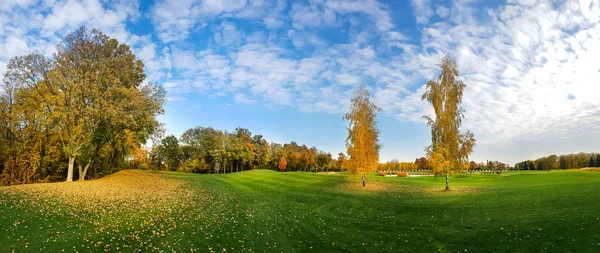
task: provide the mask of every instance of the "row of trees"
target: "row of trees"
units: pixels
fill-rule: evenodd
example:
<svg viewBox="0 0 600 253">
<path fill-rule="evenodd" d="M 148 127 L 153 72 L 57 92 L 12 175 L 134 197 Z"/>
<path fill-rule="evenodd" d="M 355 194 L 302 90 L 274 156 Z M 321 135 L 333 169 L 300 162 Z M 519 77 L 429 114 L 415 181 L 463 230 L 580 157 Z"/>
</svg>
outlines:
<svg viewBox="0 0 600 253">
<path fill-rule="evenodd" d="M 395 159 L 378 165 L 378 170 L 382 171 L 399 170 L 403 171 L 432 170 L 430 163 L 424 156 L 420 158 L 416 158 L 414 162 L 400 162 Z M 509 165 L 502 162 L 496 161 L 489 161 L 477 163 L 472 161 L 460 171 L 467 171 L 490 170 L 505 170 L 509 169 Z"/>
<path fill-rule="evenodd" d="M 380 171 L 384 171 L 397 170 L 407 171 L 426 170 L 431 170 L 428 163 L 427 158 L 423 157 L 419 158 L 416 158 L 414 162 L 401 162 L 396 159 L 383 163 L 379 163 L 378 167 L 376 168 Z"/>
<path fill-rule="evenodd" d="M 470 162 L 468 166 L 468 170 L 470 171 L 483 170 L 507 170 L 511 168 L 508 164 L 498 161 L 489 161 L 489 160 L 484 163 L 484 162 L 477 163 L 473 161 Z"/>
<path fill-rule="evenodd" d="M 561 156 L 553 155 L 539 158 L 535 160 L 529 160 L 520 162 L 515 165 L 515 168 L 521 170 L 542 170 L 565 169 L 578 169 L 588 167 L 600 167 L 600 155 L 596 153 L 585 153 L 581 152 L 583 153 L 560 155 Z"/>
<path fill-rule="evenodd" d="M 112 173 L 116 169 L 125 167 L 129 157 L 144 143 L 158 124 L 154 116 L 163 112 L 165 93 L 160 86 L 145 82 L 144 64 L 137 59 L 128 46 L 97 31 L 82 27 L 68 35 L 57 45 L 54 57 L 48 57 L 36 52 L 9 60 L 0 91 L 0 183 L 7 185 L 34 182 L 44 180 L 63 180 L 72 181 L 76 174 L 80 180 Z"/>
<path fill-rule="evenodd" d="M 309 172 L 332 171 L 342 171 L 347 157 L 342 153 L 338 154 L 337 160 L 333 158 L 331 154 L 320 150 L 315 147 L 309 147 L 292 142 L 283 145 L 265 140 L 262 135 L 254 135 L 247 129 L 238 127 L 233 132 L 229 132 L 208 127 L 197 127 L 186 130 L 179 138 L 172 135 L 164 137 L 159 136 L 148 153 L 147 160 L 142 156 L 135 162 L 143 167 L 161 170 L 182 171 L 200 173 L 228 173 L 260 168 L 287 171 L 302 171 Z"/>
<path fill-rule="evenodd" d="M 398 171 L 396 170 L 405 171 L 415 171 L 419 170 L 418 165 L 412 162 L 401 162 L 395 159 L 384 163 L 379 163 L 378 167 L 377 168 L 378 171 Z"/>
</svg>

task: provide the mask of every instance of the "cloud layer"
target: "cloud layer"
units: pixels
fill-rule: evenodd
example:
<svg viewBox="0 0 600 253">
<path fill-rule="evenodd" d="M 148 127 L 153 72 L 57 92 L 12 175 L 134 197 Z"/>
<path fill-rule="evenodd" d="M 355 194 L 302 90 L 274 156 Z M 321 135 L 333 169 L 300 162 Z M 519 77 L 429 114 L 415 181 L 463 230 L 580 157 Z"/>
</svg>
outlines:
<svg viewBox="0 0 600 253">
<path fill-rule="evenodd" d="M 441 1 L 413 0 L 403 9 L 392 9 L 392 4 L 371 0 L 313 0 L 304 2 L 235 0 L 160 0 L 143 7 L 139 2 L 122 0 L 47 1 L 21 0 L 0 3 L 0 74 L 4 72 L 6 62 L 12 57 L 37 50 L 50 56 L 57 42 L 68 32 L 81 25 L 97 28 L 114 37 L 129 44 L 146 65 L 150 79 L 162 83 L 169 92 L 169 103 L 181 102 L 190 93 L 230 97 L 234 103 L 287 107 L 305 112 L 321 112 L 340 113 L 346 110 L 352 89 L 362 81 L 367 83 L 385 114 L 401 121 L 422 122 L 421 116 L 430 113 L 429 106 L 420 101 L 424 83 L 436 75 L 435 63 L 446 53 L 459 60 L 462 78 L 468 86 L 464 96 L 465 126 L 472 129 L 478 139 L 477 157 L 490 157 L 512 161 L 553 152 L 572 152 L 599 147 L 588 143 L 600 143 L 596 134 L 600 128 L 600 2 L 595 0 L 569 1 L 508 1 L 503 5 L 483 6 L 480 2 L 468 0 Z"/>
</svg>

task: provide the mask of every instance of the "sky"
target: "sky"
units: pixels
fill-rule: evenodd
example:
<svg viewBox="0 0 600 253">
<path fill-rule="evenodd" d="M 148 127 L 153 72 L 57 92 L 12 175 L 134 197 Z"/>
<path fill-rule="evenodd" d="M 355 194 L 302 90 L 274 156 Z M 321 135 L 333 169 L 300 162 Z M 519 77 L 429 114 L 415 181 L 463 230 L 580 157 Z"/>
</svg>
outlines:
<svg viewBox="0 0 600 253">
<path fill-rule="evenodd" d="M 383 109 L 378 118 L 382 148 L 380 157 L 382 161 L 394 159 L 409 161 L 424 155 L 424 147 L 430 144 L 430 131 L 421 116 L 432 113 L 431 107 L 421 100 L 425 82 L 438 76 L 436 65 L 441 57 L 448 55 L 458 60 L 461 78 L 466 84 L 462 106 L 465 111 L 463 129 L 472 129 L 477 141 L 472 161 L 498 160 L 510 163 L 552 154 L 600 151 L 600 1 L 474 0 L 315 0 L 303 1 L 233 0 L 152 0 L 0 0 L 0 76 L 4 73 L 8 59 L 36 51 L 51 56 L 57 43 L 68 33 L 81 26 L 96 28 L 130 46 L 137 57 L 143 61 L 149 81 L 161 84 L 168 91 L 164 114 L 158 118 L 166 125 L 166 133 L 178 136 L 189 128 L 197 126 L 211 127 L 231 131 L 239 125 L 272 141 L 283 143 L 294 141 L 336 154 L 345 150 L 346 123 L 341 117 L 348 109 L 353 89 L 362 82 L 367 85 L 376 104 Z"/>
</svg>

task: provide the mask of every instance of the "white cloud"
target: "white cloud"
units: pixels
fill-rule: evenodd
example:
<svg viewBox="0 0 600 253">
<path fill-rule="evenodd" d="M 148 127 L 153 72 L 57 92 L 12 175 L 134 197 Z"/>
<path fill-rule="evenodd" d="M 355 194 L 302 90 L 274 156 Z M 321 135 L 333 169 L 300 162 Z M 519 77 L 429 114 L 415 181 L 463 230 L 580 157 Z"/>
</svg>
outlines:
<svg viewBox="0 0 600 253">
<path fill-rule="evenodd" d="M 321 6 L 313 5 L 293 4 L 290 12 L 290 16 L 292 20 L 292 23 L 295 28 L 302 29 L 306 27 L 319 27 L 324 24 L 328 25 L 332 25 L 335 19 L 330 16 L 326 16 L 330 18 L 325 18 L 324 11 Z M 328 15 L 334 15 L 333 13 Z"/>
<path fill-rule="evenodd" d="M 429 22 L 429 18 L 433 15 L 433 11 L 431 7 L 431 1 L 429 0 L 411 0 L 411 3 L 413 7 L 413 14 L 415 17 L 418 24 L 425 24 Z"/>
<path fill-rule="evenodd" d="M 369 15 L 371 19 L 374 19 L 377 29 L 382 32 L 388 31 L 394 27 L 390 14 L 382 4 L 375 0 L 365 0 L 343 1 L 333 1 L 333 0 L 326 3 L 329 7 L 339 12 L 362 12 Z"/>
<path fill-rule="evenodd" d="M 224 22 L 221 26 L 221 31 L 219 31 L 214 33 L 215 41 L 218 46 L 238 46 L 242 41 L 245 36 L 243 32 L 239 31 L 236 27 L 234 23 L 228 22 Z"/>
<path fill-rule="evenodd" d="M 327 45 L 328 43 L 320 38 L 320 37 L 313 33 L 306 32 L 302 31 L 299 32 L 295 30 L 289 30 L 287 33 L 288 38 L 290 38 L 292 43 L 296 48 L 301 50 L 302 49 L 308 46 L 317 47 L 323 47 Z"/>
<path fill-rule="evenodd" d="M 234 96 L 234 101 L 238 103 L 245 104 L 253 104 L 257 102 L 256 100 L 252 99 L 251 99 L 246 95 L 243 93 L 236 93 Z"/>
<path fill-rule="evenodd" d="M 356 84 L 361 82 L 360 77 L 350 74 L 342 73 L 336 76 L 336 80 L 341 84 L 346 85 L 356 85 Z"/>
<path fill-rule="evenodd" d="M 152 7 L 151 15 L 154 26 L 159 38 L 164 42 L 171 42 L 188 38 L 191 32 L 195 29 L 203 28 L 207 21 L 211 20 L 220 15 L 232 14 L 243 10 L 247 5 L 247 0 L 207 0 L 199 2 L 190 0 L 164 0 L 156 2 Z"/>
<path fill-rule="evenodd" d="M 438 6 L 436 9 L 436 14 L 441 17 L 444 18 L 448 17 L 448 16 L 450 12 L 450 10 L 446 7 L 442 6 Z"/>
<path fill-rule="evenodd" d="M 374 25 L 378 31 L 383 32 L 391 30 L 394 26 L 390 14 L 382 4 L 375 0 L 352 0 L 348 1 L 330 0 L 324 1 L 311 1 L 309 5 L 299 4 L 293 4 L 290 13 L 293 27 L 298 29 L 318 27 L 329 26 L 337 26 L 341 25 L 343 15 L 352 14 L 364 14 Z"/>
</svg>

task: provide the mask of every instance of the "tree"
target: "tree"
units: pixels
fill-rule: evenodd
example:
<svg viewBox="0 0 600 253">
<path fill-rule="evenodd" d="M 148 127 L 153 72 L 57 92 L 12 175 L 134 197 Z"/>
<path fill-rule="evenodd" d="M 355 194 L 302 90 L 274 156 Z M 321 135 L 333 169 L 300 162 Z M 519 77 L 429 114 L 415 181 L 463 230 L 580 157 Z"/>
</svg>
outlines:
<svg viewBox="0 0 600 253">
<path fill-rule="evenodd" d="M 337 163 L 337 167 L 339 171 L 342 171 L 343 167 L 344 168 L 347 158 L 345 154 L 340 152 L 338 155 Z"/>
<path fill-rule="evenodd" d="M 477 163 L 476 163 L 473 161 L 472 161 L 468 163 L 470 164 L 469 165 L 468 170 L 471 171 L 478 169 L 478 167 Z"/>
<path fill-rule="evenodd" d="M 320 151 L 318 151 L 316 159 L 316 169 L 319 170 L 323 170 L 329 167 L 331 161 L 333 160 L 331 154 L 326 152 Z M 313 147 L 315 150 L 317 149 Z"/>
<path fill-rule="evenodd" d="M 468 157 L 473 151 L 475 143 L 474 135 L 468 130 L 461 134 L 460 129 L 464 116 L 463 111 L 460 105 L 462 103 L 463 91 L 466 86 L 458 77 L 459 75 L 458 66 L 455 59 L 446 56 L 441 59 L 437 66 L 440 68 L 441 72 L 437 78 L 426 83 L 426 90 L 421 99 L 430 103 L 434 109 L 435 117 L 423 116 L 431 128 L 432 142 L 426 149 L 433 171 L 437 175 L 446 175 L 446 190 L 450 190 L 449 177 L 450 174 L 465 167 L 468 161 Z"/>
<path fill-rule="evenodd" d="M 281 160 L 279 162 L 278 167 L 280 171 L 284 171 L 286 170 L 287 164 L 285 157 L 281 157 Z"/>
<path fill-rule="evenodd" d="M 258 167 L 260 168 L 267 165 L 268 164 L 270 159 L 271 159 L 270 148 L 268 142 L 264 139 L 262 135 L 254 135 L 252 139 L 252 145 L 254 146 L 256 153 L 255 159 L 253 161 L 253 166 L 254 168 Z"/>
<path fill-rule="evenodd" d="M 53 58 L 48 58 L 37 52 L 10 59 L 4 79 L 19 85 L 17 92 L 19 100 L 15 105 L 20 108 L 15 124 L 31 123 L 32 130 L 40 135 L 35 139 L 40 142 L 39 150 L 44 153 L 55 147 L 60 147 L 60 156 L 64 155 L 68 161 L 66 181 L 73 181 L 75 163 L 84 164 L 87 169 L 95 161 L 110 164 L 111 170 L 119 156 L 123 161 L 127 147 L 127 130 L 132 134 L 132 138 L 138 143 L 143 143 L 157 123 L 154 116 L 162 112 L 162 106 L 164 102 L 164 90 L 158 86 L 141 84 L 145 78 L 142 62 L 138 60 L 128 47 L 94 29 L 90 30 L 82 27 L 67 35 L 59 44 Z M 51 166 L 45 156 L 41 158 L 43 167 Z M 87 170 L 80 170 L 80 180 L 85 178 Z"/>
<path fill-rule="evenodd" d="M 534 161 L 528 161 L 528 166 L 529 170 L 535 170 L 537 169 L 534 163 L 532 162 Z"/>
<path fill-rule="evenodd" d="M 272 169 L 278 169 L 279 160 L 280 161 L 284 154 L 284 150 L 282 145 L 278 143 L 271 142 L 269 146 L 270 154 L 271 158 L 269 164 L 269 168 Z"/>
<path fill-rule="evenodd" d="M 178 168 L 181 163 L 181 150 L 179 146 L 179 141 L 174 135 L 170 135 L 161 140 L 161 149 L 160 153 L 164 158 L 169 170 L 174 171 Z"/>
<path fill-rule="evenodd" d="M 424 157 L 420 157 L 422 158 L 418 158 L 415 160 L 415 164 L 416 163 L 419 170 L 422 170 L 427 169 L 428 163 L 426 158 Z"/>
<path fill-rule="evenodd" d="M 235 144 L 235 158 L 237 162 L 236 165 L 236 171 L 240 171 L 238 167 L 241 163 L 242 167 L 242 170 L 244 170 L 244 165 L 249 165 L 255 159 L 256 155 L 256 149 L 252 142 L 253 142 L 252 135 L 249 130 L 244 128 L 238 127 L 232 134 L 233 140 Z"/>
<path fill-rule="evenodd" d="M 363 82 L 357 88 L 351 100 L 351 104 L 350 111 L 344 115 L 344 119 L 349 121 L 348 134 L 346 141 L 347 152 L 350 158 L 347 167 L 353 175 L 361 174 L 363 187 L 366 186 L 366 173 L 373 172 L 377 169 L 379 157 L 379 151 L 381 147 L 378 140 L 379 130 L 376 124 L 376 119 L 377 113 L 382 110 L 370 100 L 370 94 Z"/>
</svg>

